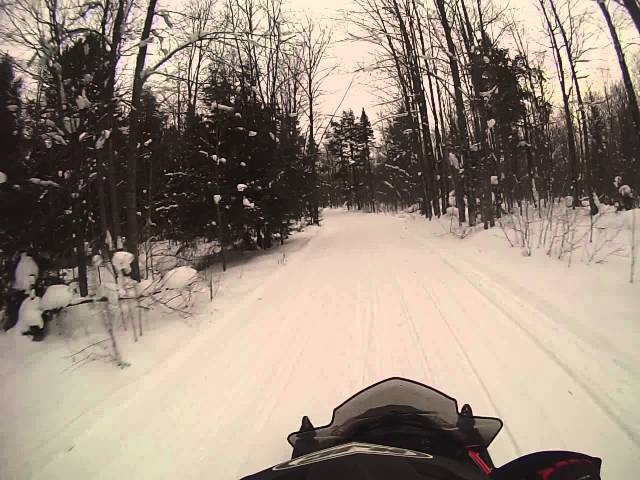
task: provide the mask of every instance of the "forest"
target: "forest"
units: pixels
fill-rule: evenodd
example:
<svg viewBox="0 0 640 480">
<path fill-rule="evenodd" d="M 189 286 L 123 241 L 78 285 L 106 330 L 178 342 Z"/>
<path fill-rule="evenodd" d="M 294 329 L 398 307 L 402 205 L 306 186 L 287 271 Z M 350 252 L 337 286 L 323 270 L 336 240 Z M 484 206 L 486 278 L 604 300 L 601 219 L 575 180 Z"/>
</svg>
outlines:
<svg viewBox="0 0 640 480">
<path fill-rule="evenodd" d="M 359 113 L 333 104 L 331 112 L 318 112 L 323 86 L 335 68 L 330 53 L 336 36 L 330 21 L 289 13 L 283 0 L 188 0 L 178 11 L 161 7 L 156 0 L 41 1 L 11 0 L 2 3 L 0 79 L 0 294 L 5 300 L 18 290 L 18 305 L 31 286 L 16 288 L 16 266 L 23 254 L 36 259 L 39 295 L 48 285 L 73 282 L 80 299 L 91 295 L 91 268 L 111 262 L 119 251 L 132 254 L 127 278 L 136 282 L 154 277 L 154 248 L 163 245 L 198 270 L 239 250 L 267 249 L 304 225 L 320 224 L 323 207 L 343 207 L 370 212 L 411 209 L 430 219 L 448 214 L 458 227 L 493 227 L 509 216 L 523 243 L 530 215 L 548 219 L 547 230 L 553 230 L 554 208 L 563 214 L 561 228 L 568 232 L 570 211 L 587 208 L 592 221 L 606 205 L 623 211 L 636 206 L 640 177 L 640 114 L 637 97 L 640 66 L 632 40 L 640 31 L 640 10 L 637 0 L 612 1 L 536 0 L 542 43 L 530 42 L 526 30 L 500 2 L 473 0 L 356 0 L 350 5 L 348 41 L 372 44 L 370 63 L 363 67 L 387 94 L 376 118 L 369 118 L 365 104 Z M 605 34 L 616 57 L 616 70 L 606 83 L 589 74 L 588 55 L 595 29 Z"/>
</svg>

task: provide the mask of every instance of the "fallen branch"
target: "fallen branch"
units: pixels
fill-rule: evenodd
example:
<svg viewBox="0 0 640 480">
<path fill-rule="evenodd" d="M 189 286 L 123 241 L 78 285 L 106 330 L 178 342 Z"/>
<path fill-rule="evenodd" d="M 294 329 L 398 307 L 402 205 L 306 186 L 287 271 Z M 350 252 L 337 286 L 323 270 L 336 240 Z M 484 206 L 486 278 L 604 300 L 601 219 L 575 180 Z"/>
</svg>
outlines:
<svg viewBox="0 0 640 480">
<path fill-rule="evenodd" d="M 108 339 L 104 339 L 97 342 L 95 342 L 85 347 L 80 350 L 69 355 L 67 355 L 63 358 L 68 358 L 73 357 L 79 354 L 88 349 L 105 342 L 110 340 Z"/>
</svg>

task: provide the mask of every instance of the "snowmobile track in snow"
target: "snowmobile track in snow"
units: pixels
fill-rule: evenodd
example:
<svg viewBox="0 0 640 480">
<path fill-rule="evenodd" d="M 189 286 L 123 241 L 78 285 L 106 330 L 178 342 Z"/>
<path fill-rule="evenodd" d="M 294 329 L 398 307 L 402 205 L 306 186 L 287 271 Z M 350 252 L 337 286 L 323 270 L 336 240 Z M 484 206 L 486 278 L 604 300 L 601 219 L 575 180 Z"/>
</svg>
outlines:
<svg viewBox="0 0 640 480">
<path fill-rule="evenodd" d="M 573 380 L 579 385 L 600 408 L 629 438 L 636 446 L 640 447 L 640 435 L 628 427 L 619 416 L 615 414 L 595 391 L 568 365 L 563 361 L 550 349 L 545 346 L 540 339 L 527 328 L 497 299 L 495 295 L 488 293 L 486 289 L 472 280 L 467 273 L 458 268 L 431 247 L 431 251 L 462 278 L 473 288 L 498 309 L 516 326 L 541 350 L 551 359 Z M 486 282 L 493 282 L 492 286 L 497 290 L 504 290 L 497 284 L 486 278 Z M 540 315 L 545 315 L 542 311 Z"/>
<path fill-rule="evenodd" d="M 438 312 L 441 319 L 454 339 L 459 350 L 462 354 L 484 392 L 487 399 L 495 410 L 498 416 L 502 418 L 503 416 L 491 393 L 474 364 L 455 331 L 447 319 L 442 310 L 440 303 L 436 297 L 428 288 L 422 285 L 423 290 L 430 298 Z M 522 455 L 522 450 L 508 426 L 504 425 L 502 431 L 506 433 L 514 449 L 518 455 Z M 442 284 L 444 288 L 450 291 L 446 284 Z M 466 311 L 462 304 L 461 308 Z M 467 311 L 467 314 L 471 313 Z"/>
<path fill-rule="evenodd" d="M 547 271 L 538 272 L 538 258 L 523 261 L 501 243 L 490 244 L 487 260 L 480 256 L 473 236 L 463 241 L 447 236 L 438 236 L 438 226 L 397 216 L 325 211 L 322 229 L 311 228 L 290 240 L 286 265 L 275 261 L 280 252 L 265 253 L 258 265 L 236 265 L 227 270 L 223 292 L 203 314 L 204 326 L 180 344 L 168 336 L 166 355 L 149 357 L 147 364 L 134 362 L 117 383 L 118 370 L 99 378 L 114 382 L 108 393 L 78 408 L 66 399 L 68 376 L 56 379 L 56 397 L 35 393 L 9 374 L 18 392 L 4 405 L 15 429 L 28 425 L 18 443 L 0 446 L 0 478 L 11 480 L 135 479 L 164 480 L 236 479 L 290 458 L 291 450 L 285 437 L 299 426 L 302 415 L 308 415 L 316 425 L 328 424 L 334 407 L 364 387 L 394 375 L 429 384 L 474 407 L 475 414 L 502 417 L 506 427 L 489 449 L 498 466 L 516 455 L 542 449 L 576 450 L 604 458 L 603 479 L 635 478 L 639 458 L 636 432 L 640 419 L 634 403 L 640 393 L 634 359 L 633 325 L 624 318 L 614 324 L 626 327 L 624 338 L 606 329 L 612 322 L 598 322 L 600 309 L 584 312 L 586 321 L 565 311 L 562 301 L 580 302 L 574 291 L 549 296 L 543 287 L 532 298 L 521 292 L 533 276 L 553 284 L 576 279 L 550 263 Z M 95 364 L 76 372 L 75 399 L 94 386 Z M 11 429 L 0 426 L 1 438 L 11 438 Z M 623 313 L 636 303 L 623 297 Z M 505 260 L 483 268 L 482 261 Z M 611 343 L 597 347 L 599 335 Z M 506 265 L 510 259 L 523 266 Z"/>
</svg>

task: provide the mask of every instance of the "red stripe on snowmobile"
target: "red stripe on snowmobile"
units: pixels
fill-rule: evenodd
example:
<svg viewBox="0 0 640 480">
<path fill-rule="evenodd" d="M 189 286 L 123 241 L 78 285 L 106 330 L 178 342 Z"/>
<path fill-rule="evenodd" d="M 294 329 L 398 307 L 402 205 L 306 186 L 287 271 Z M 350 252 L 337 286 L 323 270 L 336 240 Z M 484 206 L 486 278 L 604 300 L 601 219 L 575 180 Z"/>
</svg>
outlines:
<svg viewBox="0 0 640 480">
<path fill-rule="evenodd" d="M 572 464 L 585 462 L 590 464 L 591 462 L 585 459 L 568 459 L 566 460 L 562 460 L 555 463 L 550 467 L 542 469 L 537 472 L 541 479 L 542 480 L 548 480 L 551 475 L 556 472 L 560 468 Z"/>
<path fill-rule="evenodd" d="M 468 455 L 480 469 L 487 475 L 491 473 L 491 469 L 483 460 L 478 452 L 472 450 L 468 450 Z"/>
</svg>

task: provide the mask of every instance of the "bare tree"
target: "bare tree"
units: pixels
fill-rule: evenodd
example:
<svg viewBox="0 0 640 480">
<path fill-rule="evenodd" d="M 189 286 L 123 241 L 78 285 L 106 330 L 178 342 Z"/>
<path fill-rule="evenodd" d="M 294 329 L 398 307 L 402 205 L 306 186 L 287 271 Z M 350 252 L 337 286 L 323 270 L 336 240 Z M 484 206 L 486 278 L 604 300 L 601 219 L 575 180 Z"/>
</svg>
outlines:
<svg viewBox="0 0 640 480">
<path fill-rule="evenodd" d="M 453 83 L 456 115 L 458 142 L 458 153 L 462 160 L 462 165 L 468 159 L 469 145 L 465 111 L 463 93 L 457 51 L 453 38 L 451 25 L 444 0 L 434 0 L 445 36 L 446 40 L 448 59 Z M 456 182 L 456 196 L 460 222 L 465 222 L 464 205 L 464 197 L 463 178 Z M 471 226 L 475 225 L 475 199 L 470 197 L 468 202 L 469 204 L 469 223 Z"/>
<path fill-rule="evenodd" d="M 591 214 L 595 215 L 597 210 L 593 197 L 592 185 L 590 173 L 591 169 L 588 164 L 590 160 L 589 129 L 586 109 L 582 94 L 578 69 L 578 65 L 585 50 L 582 44 L 586 40 L 583 35 L 584 25 L 588 18 L 576 11 L 577 6 L 569 0 L 566 7 L 569 11 L 567 21 L 569 32 L 567 30 L 554 0 L 549 0 L 549 4 L 562 40 L 569 65 L 573 85 L 575 90 L 578 108 L 582 150 L 582 162 L 584 166 L 586 185 L 585 185 L 589 200 Z"/>
<path fill-rule="evenodd" d="M 618 61 L 622 74 L 623 82 L 628 98 L 630 112 L 632 116 L 635 129 L 635 134 L 640 143 L 640 112 L 636 95 L 631 77 L 622 46 L 621 42 L 607 6 L 605 0 L 597 0 L 598 4 L 607 24 L 613 43 L 617 55 Z"/>
<path fill-rule="evenodd" d="M 324 80 L 334 71 L 335 67 L 327 67 L 321 68 L 323 62 L 326 58 L 328 47 L 332 39 L 332 32 L 324 25 L 317 26 L 317 21 L 308 15 L 301 26 L 300 45 L 298 52 L 302 74 L 297 80 L 306 100 L 309 129 L 307 149 L 311 173 L 311 198 L 310 207 L 312 222 L 319 226 L 319 212 L 317 162 L 316 125 L 316 113 L 315 108 L 322 92 L 321 88 Z"/>
<path fill-rule="evenodd" d="M 135 279 L 140 280 L 140 274 L 138 260 L 138 237 L 139 239 L 137 212 L 137 157 L 141 100 L 144 82 L 144 69 L 151 30 L 157 4 L 157 0 L 149 0 L 148 4 L 134 71 L 131 101 L 131 108 L 129 116 L 129 138 L 126 158 L 127 162 L 126 203 L 127 232 L 126 243 L 127 249 L 135 255 L 135 259 L 132 265 L 132 275 Z"/>
<path fill-rule="evenodd" d="M 615 0 L 617 4 L 624 6 L 627 10 L 633 21 L 639 34 L 640 32 L 640 4 L 639 0 Z"/>
<path fill-rule="evenodd" d="M 566 83 L 566 75 L 562 53 L 556 37 L 557 24 L 553 24 L 547 10 L 546 0 L 538 0 L 542 12 L 544 17 L 547 32 L 553 51 L 558 79 L 560 84 L 563 103 L 563 109 L 567 133 L 569 172 L 569 178 L 568 180 L 570 185 L 569 192 L 574 197 L 574 205 L 577 205 L 578 188 L 577 181 L 578 176 L 577 167 L 577 155 L 574 126 L 571 111 L 569 100 L 570 98 L 569 89 Z"/>
</svg>

